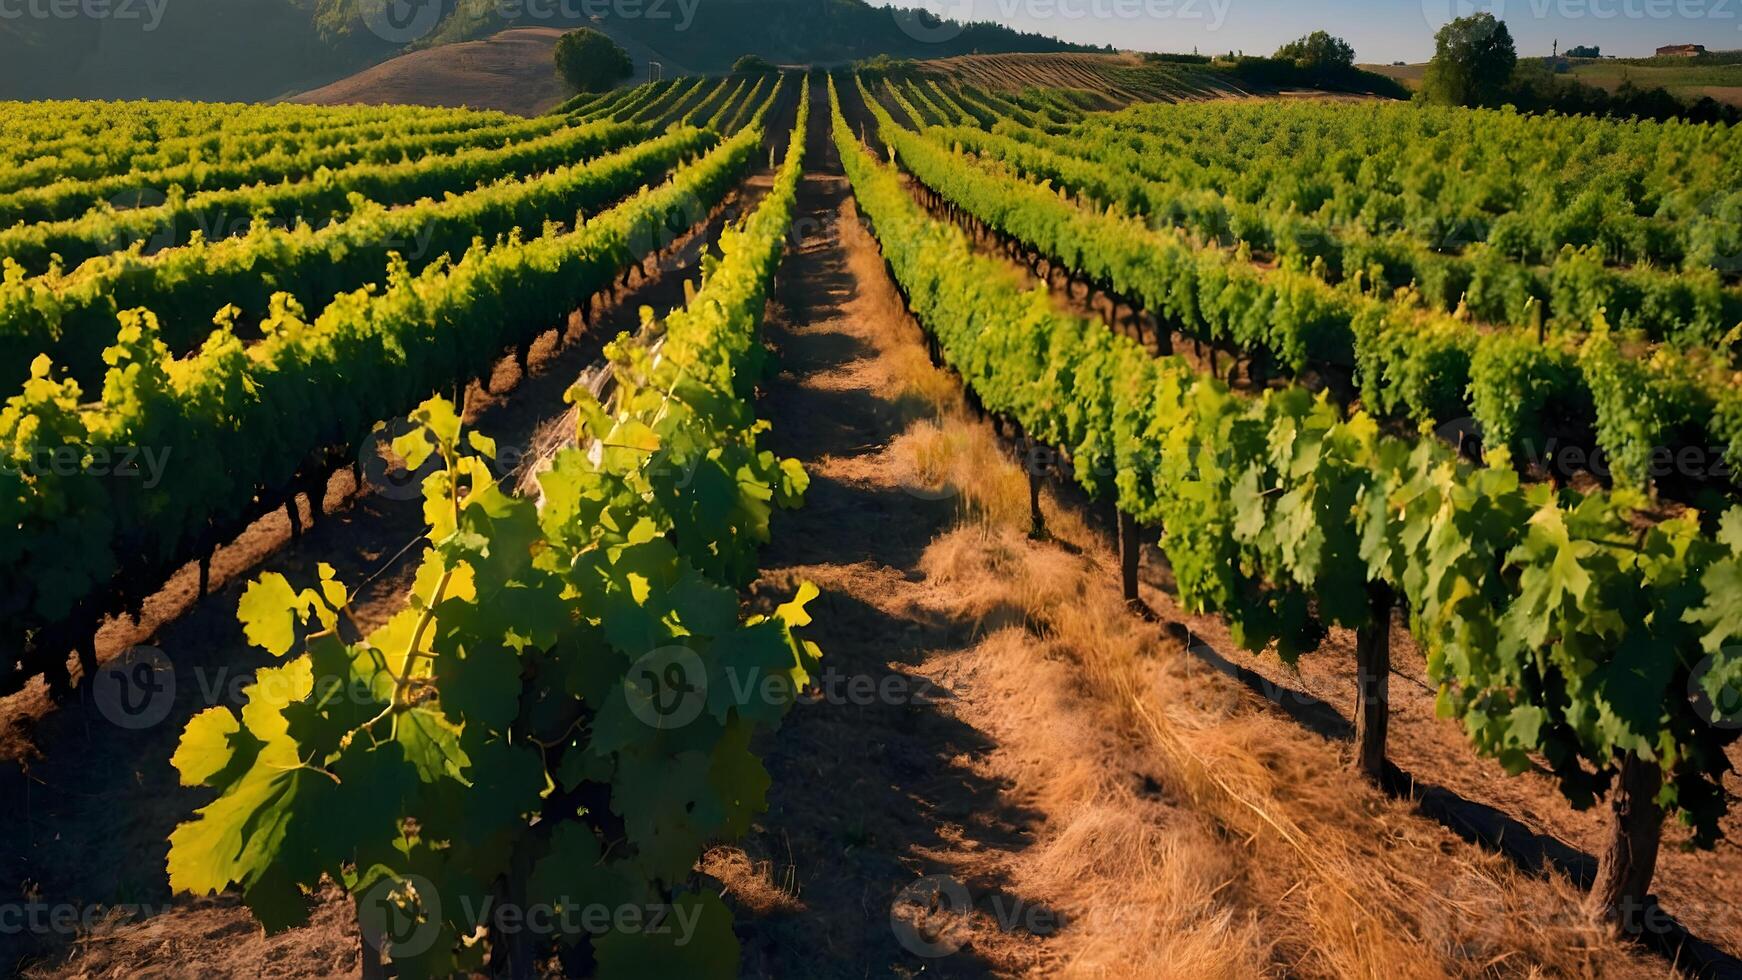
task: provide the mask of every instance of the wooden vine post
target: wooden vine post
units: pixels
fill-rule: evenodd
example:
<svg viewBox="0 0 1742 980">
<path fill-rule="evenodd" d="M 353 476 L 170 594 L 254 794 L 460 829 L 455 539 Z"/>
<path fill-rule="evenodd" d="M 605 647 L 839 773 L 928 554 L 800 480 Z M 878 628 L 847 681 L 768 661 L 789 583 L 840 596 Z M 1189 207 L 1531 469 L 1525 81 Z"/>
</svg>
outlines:
<svg viewBox="0 0 1742 980">
<path fill-rule="evenodd" d="M 362 908 L 358 905 L 359 951 L 361 980 L 387 980 L 387 973 L 377 939 L 372 939 L 369 933 L 371 926 L 362 913 Z"/>
<path fill-rule="evenodd" d="M 1140 602 L 1138 573 L 1141 554 L 1141 538 L 1137 520 L 1131 515 L 1115 508 L 1116 518 L 1122 595 L 1128 605 L 1135 606 Z"/>
<path fill-rule="evenodd" d="M 530 909 L 528 887 L 534 862 L 528 849 L 530 838 L 522 838 L 515 846 L 503 884 L 508 907 L 519 911 L 522 919 L 518 927 L 508 931 L 506 936 L 501 935 L 502 929 L 496 929 L 493 938 L 507 953 L 509 961 L 508 980 L 534 980 L 537 974 L 535 938 L 527 926 L 524 917 Z"/>
<path fill-rule="evenodd" d="M 1046 536 L 1046 518 L 1040 513 L 1040 471 L 1032 452 L 1028 458 L 1028 536 L 1037 540 Z"/>
<path fill-rule="evenodd" d="M 1664 814 L 1656 798 L 1662 787 L 1662 773 L 1657 763 L 1630 751 L 1619 756 L 1617 773 L 1609 797 L 1609 823 L 1597 873 L 1588 901 L 1590 914 L 1616 934 L 1638 935 L 1643 932 L 1652 900 L 1649 891 L 1659 851 Z"/>
<path fill-rule="evenodd" d="M 1390 639 L 1391 613 L 1396 599 L 1390 587 L 1383 582 L 1374 582 L 1367 585 L 1369 623 L 1356 632 L 1356 666 L 1357 694 L 1354 711 L 1356 754 L 1355 767 L 1371 780 L 1380 781 L 1385 772 L 1389 708 Z"/>
</svg>

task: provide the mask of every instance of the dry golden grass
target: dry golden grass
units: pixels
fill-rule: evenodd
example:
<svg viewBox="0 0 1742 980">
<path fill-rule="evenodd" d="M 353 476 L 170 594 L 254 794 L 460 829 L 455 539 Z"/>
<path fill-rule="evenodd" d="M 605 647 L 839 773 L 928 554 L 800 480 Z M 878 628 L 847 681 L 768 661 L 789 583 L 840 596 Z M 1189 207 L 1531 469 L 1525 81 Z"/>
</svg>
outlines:
<svg viewBox="0 0 1742 980">
<path fill-rule="evenodd" d="M 770 861 L 754 861 L 739 847 L 727 845 L 713 848 L 703 855 L 700 866 L 702 871 L 719 880 L 734 896 L 735 901 L 760 915 L 798 912 L 804 908 L 798 897 L 794 869 L 789 865 L 779 872 Z"/>
<path fill-rule="evenodd" d="M 984 636 L 940 666 L 948 683 L 967 683 L 1019 777 L 1014 791 L 1048 815 L 1043 835 L 1019 857 L 1015 888 L 1058 904 L 1068 924 L 1050 943 L 1049 975 L 1096 977 L 1322 976 L 1327 977 L 1563 976 L 1665 975 L 1664 967 L 1584 926 L 1578 889 L 1565 879 L 1527 876 L 1501 857 L 1476 849 L 1350 773 L 1343 748 L 1302 730 L 1123 607 L 1105 542 L 1071 510 L 1046 501 L 1048 532 L 1082 552 L 1029 541 L 1026 479 L 991 430 L 936 393 L 943 375 L 922 358 L 904 363 L 898 381 L 941 412 L 915 424 L 890 448 L 902 467 L 928 487 L 956 489 L 962 506 L 962 524 L 934 542 L 922 562 L 927 575 L 981 622 Z"/>
</svg>

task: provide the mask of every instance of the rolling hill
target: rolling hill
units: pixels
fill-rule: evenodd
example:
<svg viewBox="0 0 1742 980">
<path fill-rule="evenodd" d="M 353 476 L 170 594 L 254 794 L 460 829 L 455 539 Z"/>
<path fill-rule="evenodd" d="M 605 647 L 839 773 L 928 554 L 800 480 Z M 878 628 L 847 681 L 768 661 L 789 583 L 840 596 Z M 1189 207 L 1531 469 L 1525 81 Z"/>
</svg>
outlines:
<svg viewBox="0 0 1742 980">
<path fill-rule="evenodd" d="M 420 51 L 489 38 L 508 28 L 529 28 L 549 33 L 589 25 L 604 31 L 628 47 L 643 73 L 648 60 L 660 60 L 666 71 L 721 72 L 746 52 L 784 63 L 838 63 L 879 54 L 928 59 L 979 52 L 1049 52 L 1083 50 L 1080 46 L 987 23 L 959 24 L 853 0 L 719 0 L 590 6 L 573 3 L 505 3 L 495 0 L 141 0 L 116 0 L 106 18 L 19 17 L 0 20 L 0 98 L 168 98 L 253 101 L 314 92 L 401 55 L 416 59 L 372 77 L 381 82 L 404 73 L 489 76 L 492 64 L 521 63 L 544 35 L 514 34 L 508 41 L 533 47 L 518 54 L 492 49 L 460 48 L 460 59 L 475 59 L 479 67 L 466 69 L 415 58 Z M 472 104 L 541 104 L 542 94 L 492 92 Z M 517 86 L 532 83 L 517 70 L 505 77 Z M 597 6 L 621 13 L 588 16 Z"/>
<path fill-rule="evenodd" d="M 447 44 L 406 53 L 331 83 L 293 97 L 287 101 L 311 104 L 412 104 L 492 109 L 530 115 L 552 108 L 570 94 L 552 68 L 554 46 L 564 31 L 556 28 L 516 28 L 500 32 L 485 39 Z M 632 50 L 641 76 L 645 77 L 645 60 Z"/>
</svg>

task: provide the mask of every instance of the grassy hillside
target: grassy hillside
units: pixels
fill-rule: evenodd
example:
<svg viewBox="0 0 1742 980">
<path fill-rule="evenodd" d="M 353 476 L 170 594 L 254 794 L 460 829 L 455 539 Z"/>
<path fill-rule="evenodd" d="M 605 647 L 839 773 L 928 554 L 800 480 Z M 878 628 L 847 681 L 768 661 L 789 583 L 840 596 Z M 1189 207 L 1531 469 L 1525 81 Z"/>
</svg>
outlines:
<svg viewBox="0 0 1742 980">
<path fill-rule="evenodd" d="M 1570 59 L 1570 76 L 1578 81 L 1613 92 L 1626 82 L 1642 88 L 1664 88 L 1677 97 L 1691 101 L 1709 97 L 1728 104 L 1742 106 L 1742 62 L 1735 58 L 1733 52 L 1723 52 L 1708 58 L 1688 59 L 1657 58 L 1645 59 Z M 1363 67 L 1395 79 L 1412 89 L 1419 86 L 1426 65 L 1368 65 Z"/>
<path fill-rule="evenodd" d="M 534 115 L 549 109 L 566 99 L 570 91 L 552 69 L 554 47 L 562 32 L 552 28 L 520 28 L 503 31 L 482 40 L 464 42 L 406 53 L 331 83 L 294 96 L 291 102 L 331 105 L 352 104 L 398 104 L 467 107 Z"/>
<path fill-rule="evenodd" d="M 1651 88 L 1662 87 L 1681 98 L 1693 100 L 1708 96 L 1733 105 L 1742 105 L 1742 62 L 1655 58 L 1635 60 L 1581 60 L 1572 62 L 1572 74 L 1581 81 L 1612 91 L 1628 80 L 1637 86 Z"/>
</svg>

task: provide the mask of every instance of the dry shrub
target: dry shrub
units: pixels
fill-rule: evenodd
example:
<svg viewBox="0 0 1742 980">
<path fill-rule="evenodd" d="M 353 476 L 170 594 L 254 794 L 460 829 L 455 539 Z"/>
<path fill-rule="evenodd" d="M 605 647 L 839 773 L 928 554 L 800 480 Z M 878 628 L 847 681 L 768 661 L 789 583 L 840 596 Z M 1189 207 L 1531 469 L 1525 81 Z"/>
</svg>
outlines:
<svg viewBox="0 0 1742 980">
<path fill-rule="evenodd" d="M 702 872 L 718 880 L 725 891 L 731 893 L 734 902 L 761 915 L 776 913 L 795 913 L 803 911 L 803 904 L 798 897 L 796 868 L 789 864 L 778 870 L 771 861 L 753 861 L 739 846 L 724 845 L 713 848 L 703 855 L 700 865 Z"/>
</svg>

